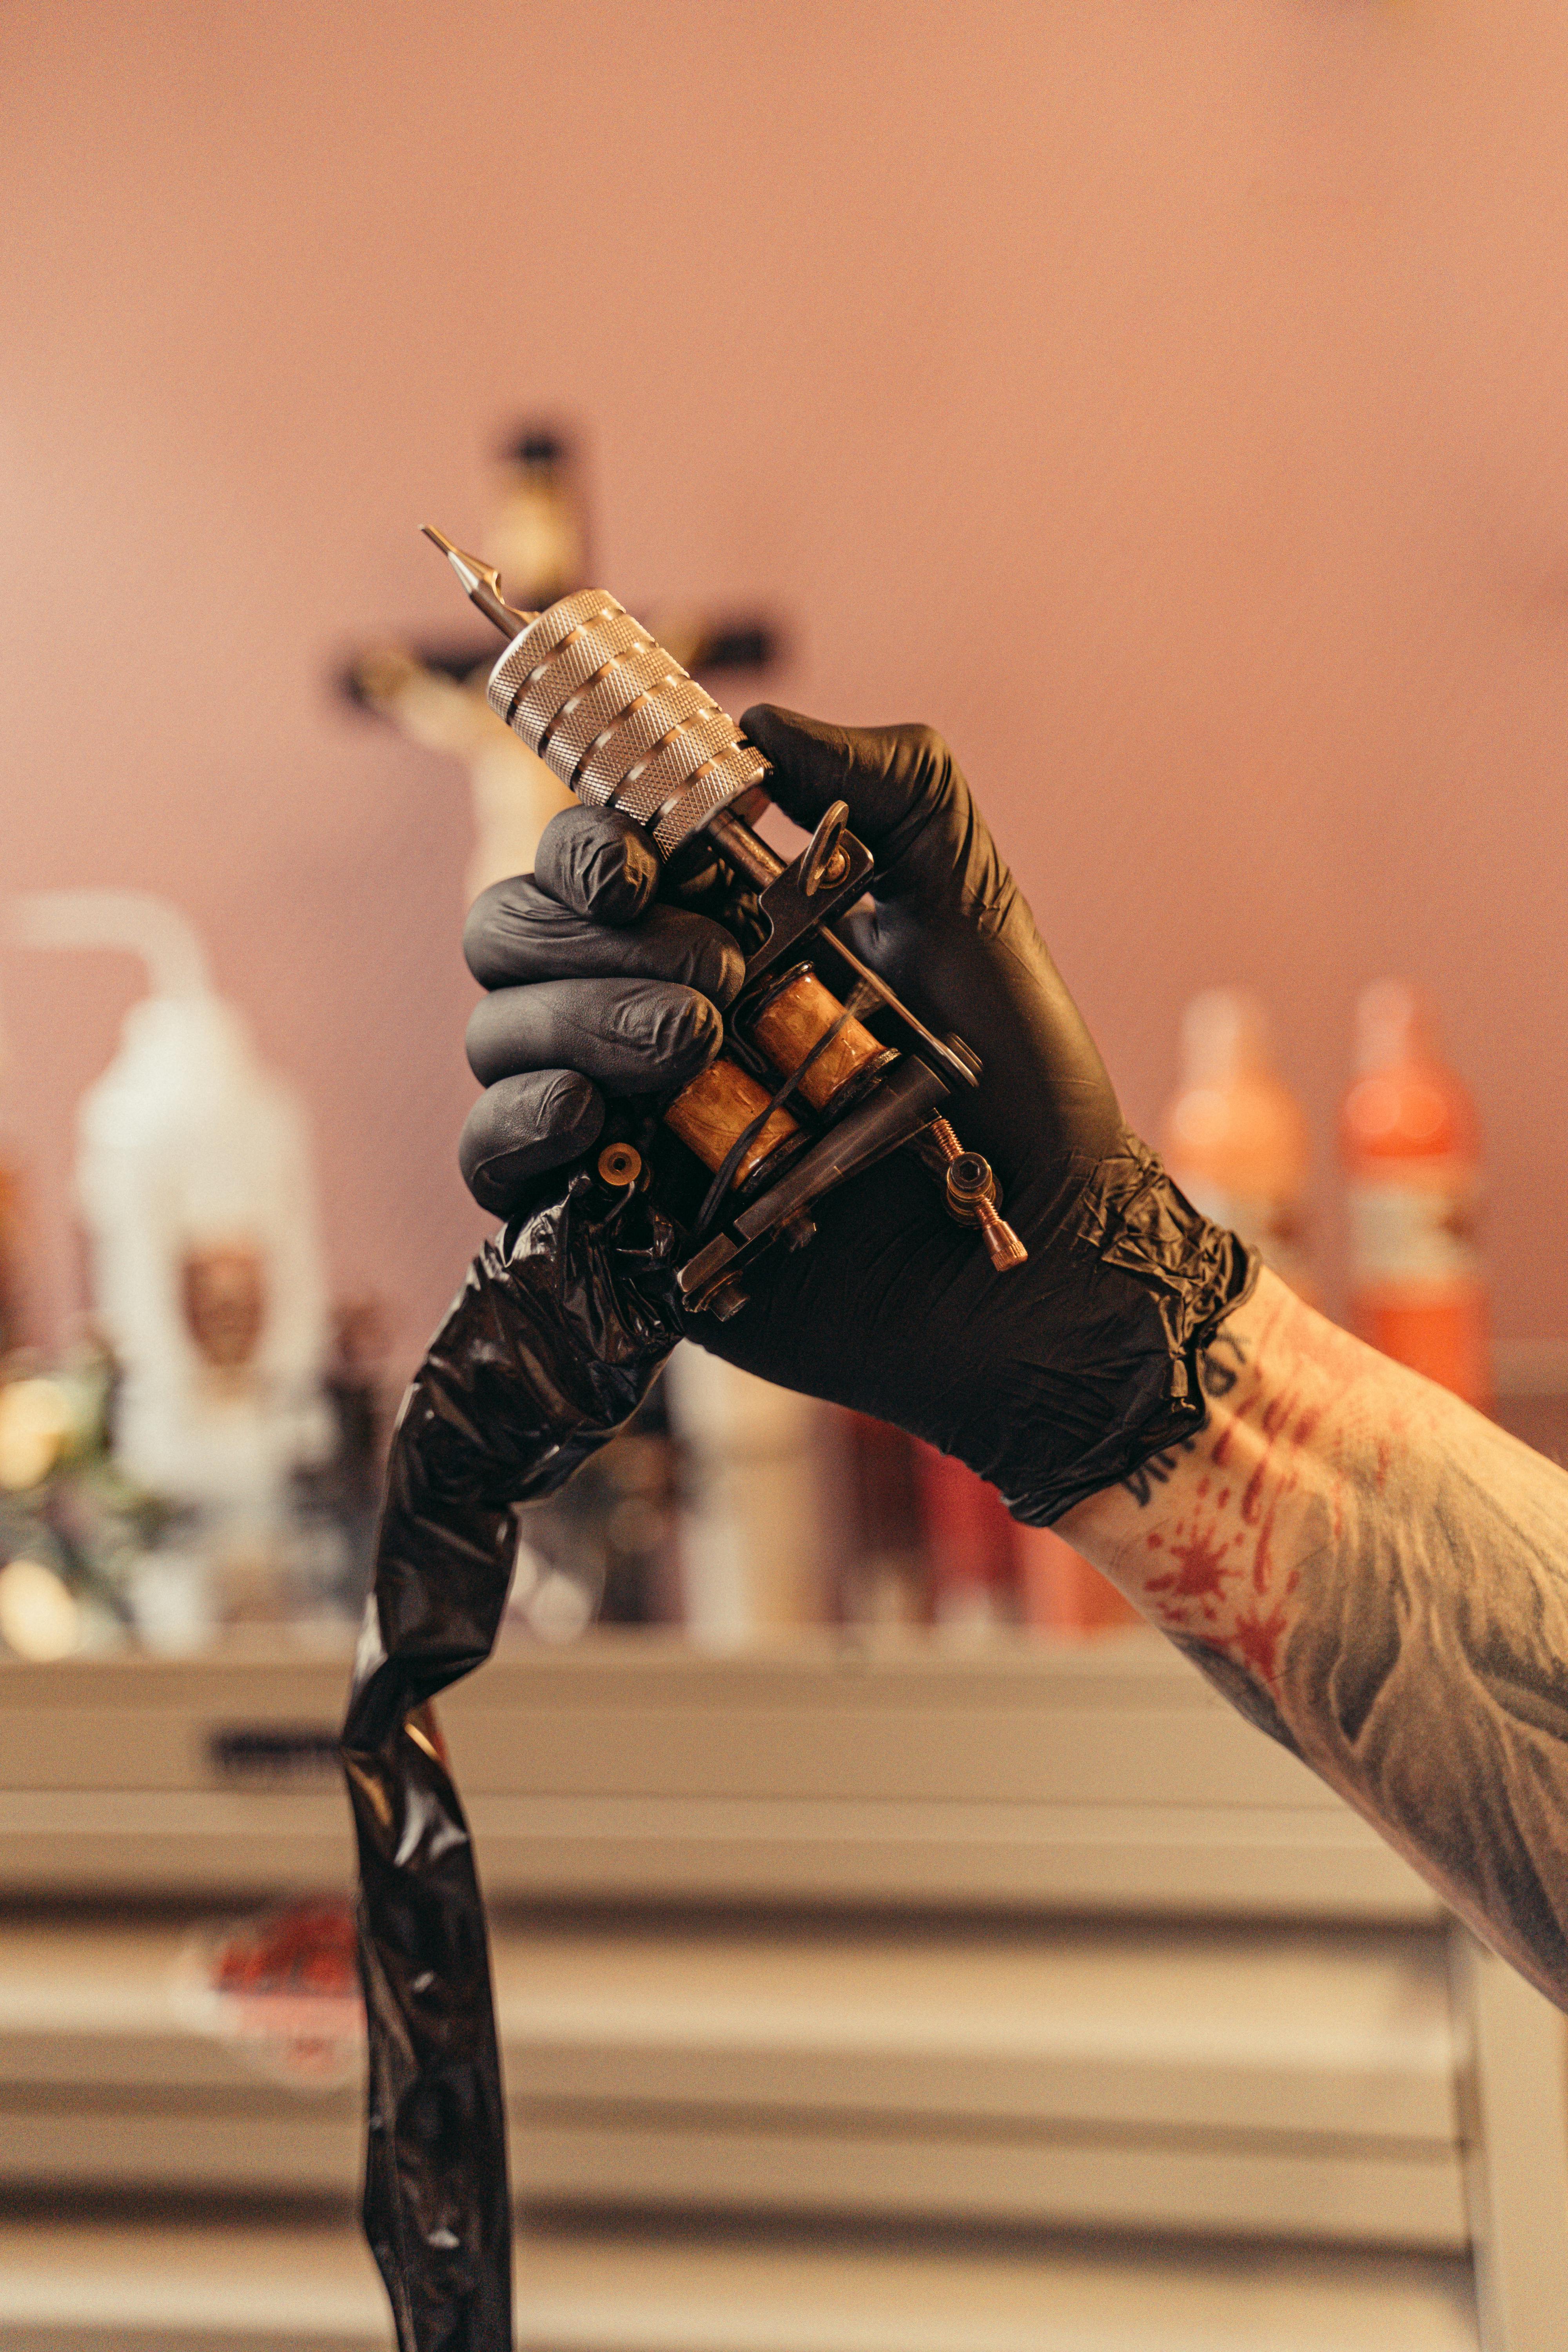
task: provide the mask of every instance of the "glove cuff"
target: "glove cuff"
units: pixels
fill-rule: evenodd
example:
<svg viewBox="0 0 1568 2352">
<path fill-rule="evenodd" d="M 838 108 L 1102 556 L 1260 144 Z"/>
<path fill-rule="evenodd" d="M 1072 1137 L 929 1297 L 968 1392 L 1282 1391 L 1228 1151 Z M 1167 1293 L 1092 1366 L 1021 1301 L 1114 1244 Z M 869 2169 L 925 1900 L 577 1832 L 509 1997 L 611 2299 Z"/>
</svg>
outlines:
<svg viewBox="0 0 1568 2352">
<path fill-rule="evenodd" d="M 1048 1526 L 1091 1494 L 1125 1480 L 1160 1452 L 1193 1442 L 1207 1423 L 1208 1353 L 1226 1318 L 1250 1295 L 1258 1262 L 1236 1235 L 1200 1214 L 1179 1191 L 1154 1153 L 1124 1129 L 1120 1150 L 1095 1165 L 1053 1245 L 1064 1290 L 1082 1304 L 1074 1318 L 1070 1359 L 1063 1367 L 1076 1393 L 1049 1433 L 1014 1425 L 1006 1465 L 989 1470 L 1014 1516 L 1026 1525 Z"/>
</svg>

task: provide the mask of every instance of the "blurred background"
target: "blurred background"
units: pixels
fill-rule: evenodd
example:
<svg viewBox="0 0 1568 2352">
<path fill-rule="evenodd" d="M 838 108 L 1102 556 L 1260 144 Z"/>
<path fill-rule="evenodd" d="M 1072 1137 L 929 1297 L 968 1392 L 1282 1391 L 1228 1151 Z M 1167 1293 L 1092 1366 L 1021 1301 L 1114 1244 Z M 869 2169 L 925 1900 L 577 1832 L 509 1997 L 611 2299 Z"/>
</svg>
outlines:
<svg viewBox="0 0 1568 2352">
<path fill-rule="evenodd" d="M 484 1225 L 452 1177 L 452 1137 L 471 1094 L 457 1044 L 471 993 L 457 946 L 469 835 L 461 778 L 345 715 L 331 688 L 346 651 L 383 635 L 462 636 L 452 582 L 416 530 L 426 519 L 471 544 L 493 514 L 492 459 L 513 425 L 559 419 L 583 449 L 595 573 L 634 608 L 764 611 L 782 632 L 768 694 L 851 722 L 927 717 L 956 745 L 1111 1065 L 1134 1122 L 1148 1129 L 1172 1084 L 1180 1003 L 1199 985 L 1246 979 L 1273 1002 L 1292 1076 L 1327 1140 L 1360 983 L 1394 970 L 1432 984 L 1487 1127 L 1499 1331 L 1512 1339 L 1568 1330 L 1568 1254 L 1547 1244 L 1564 1174 L 1568 1109 L 1549 1044 L 1564 1019 L 1554 881 L 1562 860 L 1568 339 L 1560 264 L 1568 183 L 1555 132 L 1568 56 L 1560 12 L 1369 1 L 1052 8 L 845 7 L 544 9 L 28 7 L 5 11 L 4 462 L 7 888 L 111 881 L 177 898 L 273 1062 L 309 1100 L 335 1285 L 395 1289 L 400 1350 L 414 1358 Z M 64 1202 L 74 1103 L 110 1055 L 132 969 L 5 956 L 9 1120 L 32 1168 L 47 1312 L 80 1296 Z"/>
<path fill-rule="evenodd" d="M 434 524 L 557 587 L 588 579 L 659 628 L 729 709 L 763 697 L 856 723 L 923 719 L 952 740 L 1104 1051 L 1131 1121 L 1331 1309 L 1556 1449 L 1568 1393 L 1568 1086 L 1558 901 L 1568 867 L 1568 21 L 1544 0 L 10 5 L 0 15 L 0 1640 L 11 1654 L 0 2068 L 27 2153 L 0 2253 L 0 2344 L 384 2341 L 340 2208 L 353 2188 L 353 2056 L 309 2127 L 167 2005 L 170 1969 L 352 2006 L 331 1733 L 400 1385 L 487 1224 L 462 1188 L 454 1139 L 471 1097 L 459 946 L 475 883 L 523 860 L 542 816 L 469 691 L 494 655 L 418 536 Z M 1559 2250 L 1559 2121 L 1483 2126 L 1487 2046 L 1559 2079 L 1561 2053 L 1377 1849 L 1287 1759 L 1234 1735 L 1177 1663 L 984 1489 L 870 1425 L 825 1415 L 691 1356 L 643 1420 L 552 1512 L 524 1524 L 512 1638 L 455 1737 L 518 1958 L 510 2058 L 539 2340 L 595 2343 L 587 2305 L 663 2314 L 661 2346 L 752 2296 L 762 2341 L 1486 2344 L 1524 2352 L 1548 2326 L 1509 2243 Z M 902 1981 L 910 2050 L 991 2022 L 990 2055 L 915 2095 L 862 2072 L 811 2139 L 792 2067 L 693 2057 L 679 2119 L 658 2108 L 676 1982 L 725 1986 L 742 2042 L 854 2049 L 917 1946 L 935 1974 Z M 1443 1250 L 1389 1265 L 1364 1196 L 1394 1176 L 1438 1202 Z M 1040 2006 L 1060 2000 L 1079 2038 L 1005 2095 Z M 1168 1997 L 1163 2088 L 1128 2091 L 1152 1987 Z M 282 2199 L 318 2200 L 289 2225 L 303 2317 L 268 2304 Z M 1032 2156 L 952 2189 L 953 2145 L 986 2132 Z M 132 2293 L 148 2212 L 192 2252 L 184 2318 L 169 2242 Z M 1389 1076 L 1439 1103 L 1391 1143 Z M 836 1747 L 849 1673 L 873 1723 Z M 1238 2012 L 1261 2017 L 1251 2056 L 1213 2038 Z"/>
</svg>

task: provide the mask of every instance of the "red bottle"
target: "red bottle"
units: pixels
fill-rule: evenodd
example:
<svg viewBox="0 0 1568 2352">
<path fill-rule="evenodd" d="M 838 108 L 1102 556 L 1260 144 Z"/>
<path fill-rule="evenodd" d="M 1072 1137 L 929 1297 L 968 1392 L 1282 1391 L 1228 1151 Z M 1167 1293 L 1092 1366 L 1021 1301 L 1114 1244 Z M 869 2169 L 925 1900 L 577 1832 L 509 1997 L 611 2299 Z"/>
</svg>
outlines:
<svg viewBox="0 0 1568 2352">
<path fill-rule="evenodd" d="M 1490 1399 L 1489 1319 L 1483 1268 L 1474 1238 L 1479 1192 L 1480 1137 L 1474 1104 L 1461 1079 L 1439 1059 L 1429 1008 L 1415 988 L 1402 981 L 1379 981 L 1363 990 L 1356 1010 L 1356 1077 L 1341 1106 L 1341 1150 L 1349 1184 L 1352 1327 L 1373 1346 L 1483 1409 Z"/>
<path fill-rule="evenodd" d="M 1019 1529 L 996 1490 L 961 1462 L 917 1442 L 915 1458 L 930 1568 L 931 1614 L 938 1623 L 974 1627 L 1016 1622 L 1018 1614 L 1017 1569 Z"/>
</svg>

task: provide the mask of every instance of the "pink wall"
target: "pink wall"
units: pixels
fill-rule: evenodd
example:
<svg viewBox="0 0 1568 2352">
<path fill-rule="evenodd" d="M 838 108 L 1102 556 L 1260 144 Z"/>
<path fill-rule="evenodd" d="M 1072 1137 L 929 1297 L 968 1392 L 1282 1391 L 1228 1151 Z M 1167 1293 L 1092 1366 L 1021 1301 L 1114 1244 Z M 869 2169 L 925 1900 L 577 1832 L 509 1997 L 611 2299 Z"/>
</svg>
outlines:
<svg viewBox="0 0 1568 2352">
<path fill-rule="evenodd" d="M 338 1279 L 392 1284 L 414 1349 L 481 1230 L 454 1172 L 467 984 L 456 944 L 467 824 L 462 781 L 337 708 L 323 680 L 345 643 L 396 626 L 450 627 L 451 585 L 414 526 L 478 534 L 497 427 L 542 412 L 583 420 L 590 436 L 599 575 L 626 599 L 761 601 L 795 624 L 780 697 L 848 720 L 928 716 L 958 745 L 1116 1070 L 1133 1117 L 1148 1123 L 1168 1083 L 1178 1004 L 1195 985 L 1241 977 L 1275 1001 L 1292 1071 L 1325 1135 L 1357 982 L 1401 968 L 1432 983 L 1488 1123 L 1501 1330 L 1516 1338 L 1568 1332 L 1568 982 L 1558 908 L 1568 879 L 1568 16 L 1553 0 L 1073 0 L 1073 5 L 599 0 L 594 8 L 14 0 L 0 16 L 0 447 L 4 885 L 130 882 L 179 898 L 209 934 L 221 978 L 314 1108 Z M 38 1178 L 51 1297 L 74 1279 L 64 1187 L 73 1100 L 110 1053 L 130 966 L 0 957 L 0 1001 L 14 1047 L 9 1113 Z"/>
</svg>

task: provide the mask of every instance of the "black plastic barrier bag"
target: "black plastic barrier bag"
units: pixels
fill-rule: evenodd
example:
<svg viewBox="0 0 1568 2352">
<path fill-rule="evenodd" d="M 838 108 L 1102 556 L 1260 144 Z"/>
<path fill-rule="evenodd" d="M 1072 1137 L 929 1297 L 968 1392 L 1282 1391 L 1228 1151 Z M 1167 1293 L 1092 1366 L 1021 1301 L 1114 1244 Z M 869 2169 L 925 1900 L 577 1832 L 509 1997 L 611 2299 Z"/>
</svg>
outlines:
<svg viewBox="0 0 1568 2352">
<path fill-rule="evenodd" d="M 514 1507 L 554 1490 L 630 1416 L 683 1330 L 675 1276 L 679 1231 L 645 1192 L 610 1190 L 582 1171 L 483 1248 L 406 1398 L 394 1440 L 376 1564 L 342 1743 L 361 1854 L 360 1952 L 371 2042 L 365 2227 L 392 2297 L 402 2352 L 510 2352 L 510 2230 L 503 2101 L 482 1905 L 468 1832 L 427 1704 L 490 1654 L 517 1550 Z M 703 1329 L 707 1345 L 898 1423 L 981 1467 L 1024 1521 L 1042 1525 L 1203 1428 L 1205 1349 L 1253 1279 L 1247 1253 L 1189 1206 L 1143 1146 L 1126 1134 L 1099 1163 L 1049 1163 L 1014 1196 L 1029 1262 L 997 1284 L 915 1164 L 895 1155 L 871 1188 L 858 1178 L 833 1195 L 814 1249 L 783 1260 L 745 1319 Z M 919 1265 L 943 1267 L 956 1252 L 974 1299 L 935 1377 L 919 1351 Z M 881 1330 L 878 1342 L 830 1350 L 825 1292 L 843 1334 Z"/>
<path fill-rule="evenodd" d="M 512 2352 L 510 2212 L 504 2103 L 484 1910 L 469 1832 L 428 1702 L 489 1656 L 502 1616 L 517 1544 L 514 1507 L 557 1488 L 632 1412 L 680 1335 L 673 1303 L 674 1228 L 640 1193 L 624 1192 L 602 1217 L 589 1204 L 605 1194 L 580 1174 L 563 1194 L 497 1234 L 479 1254 L 405 1401 L 391 1448 L 387 1496 L 342 1743 L 360 1854 L 359 1949 L 369 2036 L 368 2137 L 363 2207 L 364 2229 L 391 2298 L 401 2352 Z"/>
</svg>

